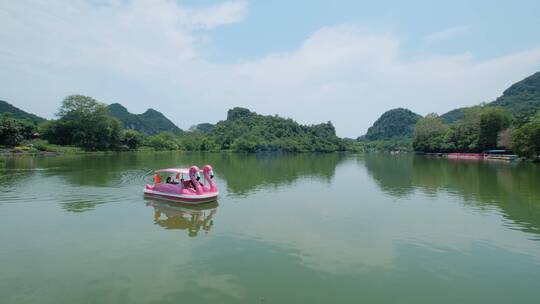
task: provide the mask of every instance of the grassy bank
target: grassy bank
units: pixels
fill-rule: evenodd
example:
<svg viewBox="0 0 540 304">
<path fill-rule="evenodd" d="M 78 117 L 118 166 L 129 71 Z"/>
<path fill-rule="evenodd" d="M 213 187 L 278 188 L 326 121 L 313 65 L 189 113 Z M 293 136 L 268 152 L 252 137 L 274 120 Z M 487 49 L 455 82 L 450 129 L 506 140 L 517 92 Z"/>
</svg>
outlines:
<svg viewBox="0 0 540 304">
<path fill-rule="evenodd" d="M 78 147 L 70 146 L 64 146 L 53 144 L 51 144 L 44 140 L 38 139 L 29 140 L 22 142 L 18 145 L 13 147 L 4 146 L 0 146 L 0 156 L 32 155 L 55 155 L 74 154 L 78 154 L 97 153 L 93 152 L 86 151 Z"/>
</svg>

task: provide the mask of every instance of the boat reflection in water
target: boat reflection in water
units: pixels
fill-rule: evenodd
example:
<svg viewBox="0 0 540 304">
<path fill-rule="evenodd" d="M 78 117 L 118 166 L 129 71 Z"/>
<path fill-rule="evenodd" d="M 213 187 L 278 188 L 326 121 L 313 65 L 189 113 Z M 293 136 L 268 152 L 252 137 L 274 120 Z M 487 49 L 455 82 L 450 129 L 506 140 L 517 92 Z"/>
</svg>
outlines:
<svg viewBox="0 0 540 304">
<path fill-rule="evenodd" d="M 213 218 L 216 213 L 218 205 L 217 201 L 198 205 L 188 205 L 176 202 L 168 202 L 149 198 L 145 198 L 146 205 L 154 207 L 154 223 L 165 229 L 187 230 L 189 237 L 196 237 L 202 229 L 206 234 L 210 231 L 213 225 Z"/>
</svg>

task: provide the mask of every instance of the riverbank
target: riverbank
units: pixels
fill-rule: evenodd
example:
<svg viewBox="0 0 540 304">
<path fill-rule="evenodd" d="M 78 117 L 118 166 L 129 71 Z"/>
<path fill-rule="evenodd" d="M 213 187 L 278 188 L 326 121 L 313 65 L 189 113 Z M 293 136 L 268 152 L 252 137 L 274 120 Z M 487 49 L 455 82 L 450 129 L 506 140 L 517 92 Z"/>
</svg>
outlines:
<svg viewBox="0 0 540 304">
<path fill-rule="evenodd" d="M 358 146 L 353 146 L 345 151 L 325 152 L 296 152 L 274 151 L 241 152 L 230 150 L 202 151 L 190 151 L 178 149 L 168 150 L 160 150 L 144 146 L 134 150 L 88 151 L 78 147 L 70 146 L 64 146 L 51 144 L 43 140 L 37 139 L 25 143 L 24 145 L 13 147 L 0 146 L 0 158 L 13 157 L 57 156 L 72 155 L 102 155 L 122 153 L 140 153 L 179 152 L 183 153 L 196 152 L 219 153 L 261 154 L 306 154 L 315 153 L 332 154 L 336 153 L 367 154 L 389 154 L 393 155 L 400 154 L 413 154 L 437 158 L 445 158 L 455 160 L 492 160 L 504 162 L 525 162 L 540 163 L 540 158 L 533 159 L 521 158 L 514 155 L 485 155 L 481 153 L 430 153 L 394 150 L 396 151 L 369 149 L 358 149 Z"/>
<path fill-rule="evenodd" d="M 509 154 L 496 154 L 472 153 L 433 153 L 415 152 L 415 154 L 424 156 L 428 157 L 441 158 L 445 158 L 455 160 L 490 160 L 508 162 L 523 162 L 540 163 L 540 157 L 532 158 L 518 157 L 517 155 Z"/>
<path fill-rule="evenodd" d="M 45 140 L 41 139 L 31 139 L 24 142 L 17 146 L 12 147 L 8 146 L 0 146 L 0 157 L 21 156 L 55 156 L 68 155 L 91 154 L 106 154 L 122 152 L 152 152 L 159 151 L 153 148 L 144 146 L 133 150 L 127 149 L 93 151 L 74 146 L 66 145 L 60 145 L 52 144 Z M 179 150 L 166 150 L 169 151 L 181 151 Z"/>
<path fill-rule="evenodd" d="M 156 147 L 143 145 L 130 150 L 127 146 L 121 146 L 117 149 L 103 150 L 88 150 L 80 147 L 69 145 L 64 145 L 50 144 L 47 140 L 39 139 L 30 139 L 23 142 L 16 146 L 0 146 L 0 157 L 21 156 L 38 156 L 42 155 L 46 156 L 65 155 L 90 154 L 105 154 L 125 152 L 165 152 L 169 151 L 186 152 L 214 152 L 218 153 L 225 152 L 251 153 L 255 154 L 260 153 L 317 153 L 354 152 L 362 152 L 352 145 L 348 145 L 348 149 L 344 151 L 339 150 L 333 151 L 291 151 L 275 149 L 265 150 L 248 150 L 248 151 L 232 149 L 181 149 L 179 145 L 163 146 Z"/>
<path fill-rule="evenodd" d="M 11 147 L 9 146 L 0 146 L 0 156 L 6 156 L 31 155 L 29 156 L 38 155 L 47 155 L 51 156 L 55 155 L 74 154 L 78 154 L 93 153 L 84 150 L 80 148 L 72 146 L 62 146 L 48 143 L 47 141 L 39 139 L 34 139 L 23 142 L 19 145 Z"/>
<path fill-rule="evenodd" d="M 120 153 L 130 152 L 135 153 L 142 152 L 153 152 L 182 151 L 180 150 L 164 150 L 162 151 L 149 148 L 142 148 L 135 150 L 120 150 L 98 151 L 86 151 L 80 148 L 71 146 L 60 146 L 52 145 L 46 149 L 39 149 L 35 147 L 31 146 L 2 147 L 0 147 L 0 157 L 9 157 L 42 156 L 53 156 L 76 155 L 102 155 Z"/>
</svg>

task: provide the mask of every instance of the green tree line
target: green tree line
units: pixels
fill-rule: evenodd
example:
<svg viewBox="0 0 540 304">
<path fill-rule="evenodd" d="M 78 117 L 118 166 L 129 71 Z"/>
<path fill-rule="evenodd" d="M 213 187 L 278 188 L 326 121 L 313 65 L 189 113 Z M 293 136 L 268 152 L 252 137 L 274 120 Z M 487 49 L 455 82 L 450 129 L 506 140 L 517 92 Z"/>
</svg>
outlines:
<svg viewBox="0 0 540 304">
<path fill-rule="evenodd" d="M 523 157 L 532 158 L 537 158 L 540 153 L 540 111 L 536 113 L 532 112 L 524 113 L 513 117 L 508 111 L 500 107 L 492 106 L 479 106 L 465 109 L 461 118 L 451 123 L 445 123 L 443 119 L 436 114 L 429 114 L 416 122 L 412 144 L 415 151 L 426 152 L 479 152 L 491 149 L 501 149 L 511 150 Z"/>
<path fill-rule="evenodd" d="M 296 152 L 329 152 L 346 150 L 347 145 L 345 141 L 336 136 L 334 127 L 331 122 L 307 126 L 299 124 L 291 119 L 287 119 L 276 116 L 266 116 L 255 113 L 243 108 L 235 108 L 228 111 L 227 119 L 219 122 L 214 126 L 210 125 L 180 133 L 166 132 L 150 135 L 124 128 L 121 122 L 110 114 L 105 104 L 99 102 L 91 97 L 80 95 L 70 95 L 63 100 L 56 119 L 37 124 L 26 120 L 18 120 L 8 116 L 3 116 L 0 122 L 0 145 L 9 146 L 16 146 L 38 134 L 40 138 L 53 145 L 78 147 L 86 151 L 133 150 L 144 148 L 159 150 L 211 151 L 228 150 L 244 152 L 273 151 Z"/>
<path fill-rule="evenodd" d="M 36 134 L 37 130 L 37 125 L 34 121 L 27 119 L 17 119 L 13 117 L 10 113 L 4 113 L 0 118 L 0 144 L 8 146 L 15 146 L 21 143 L 22 141 L 30 139 Z"/>
</svg>

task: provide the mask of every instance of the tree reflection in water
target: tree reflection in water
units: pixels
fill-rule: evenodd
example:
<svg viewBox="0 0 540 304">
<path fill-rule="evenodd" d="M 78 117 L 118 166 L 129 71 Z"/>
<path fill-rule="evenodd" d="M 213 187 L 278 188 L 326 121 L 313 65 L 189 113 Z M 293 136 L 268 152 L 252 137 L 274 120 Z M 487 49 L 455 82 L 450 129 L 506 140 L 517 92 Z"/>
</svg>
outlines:
<svg viewBox="0 0 540 304">
<path fill-rule="evenodd" d="M 369 174 L 375 181 L 381 190 L 397 198 L 401 198 L 414 195 L 416 191 L 431 196 L 435 196 L 441 193 L 446 193 L 460 196 L 466 205 L 477 208 L 485 208 L 494 207 L 501 211 L 504 217 L 515 223 L 517 229 L 538 235 L 540 234 L 540 182 L 540 167 L 529 163 L 511 164 L 498 161 L 477 161 L 438 159 L 432 159 L 420 156 L 404 155 L 394 156 L 382 154 L 368 154 L 363 157 L 359 157 L 358 161 L 368 169 Z"/>
</svg>

